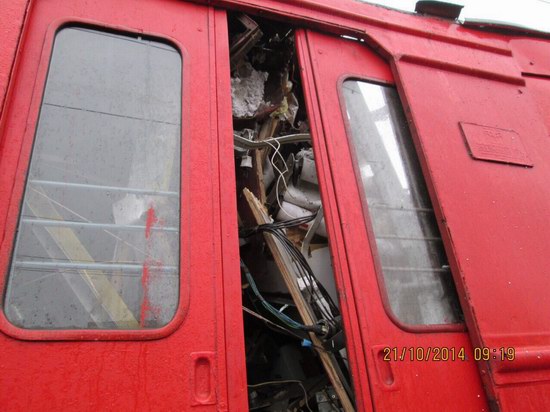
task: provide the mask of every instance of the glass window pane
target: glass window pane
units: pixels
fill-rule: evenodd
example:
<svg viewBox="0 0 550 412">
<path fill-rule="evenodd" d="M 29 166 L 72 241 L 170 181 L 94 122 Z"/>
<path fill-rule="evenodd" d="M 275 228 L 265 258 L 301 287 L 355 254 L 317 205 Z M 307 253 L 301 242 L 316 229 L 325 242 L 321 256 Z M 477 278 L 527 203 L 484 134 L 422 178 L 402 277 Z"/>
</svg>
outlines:
<svg viewBox="0 0 550 412">
<path fill-rule="evenodd" d="M 39 119 L 8 282 L 5 311 L 11 322 L 20 327 L 32 329 L 124 329 L 158 328 L 166 324 L 174 317 L 179 297 L 179 253 L 181 74 L 182 67 L 181 56 L 174 47 L 155 41 L 81 28 L 64 28 L 56 36 Z"/>
<path fill-rule="evenodd" d="M 351 132 L 351 138 L 367 201 L 378 253 L 391 308 L 398 319 L 409 324 L 438 324 L 457 323 L 460 318 L 460 308 L 443 246 L 423 177 L 397 93 L 394 88 L 360 81 L 350 80 L 344 82 L 343 91 Z"/>
</svg>

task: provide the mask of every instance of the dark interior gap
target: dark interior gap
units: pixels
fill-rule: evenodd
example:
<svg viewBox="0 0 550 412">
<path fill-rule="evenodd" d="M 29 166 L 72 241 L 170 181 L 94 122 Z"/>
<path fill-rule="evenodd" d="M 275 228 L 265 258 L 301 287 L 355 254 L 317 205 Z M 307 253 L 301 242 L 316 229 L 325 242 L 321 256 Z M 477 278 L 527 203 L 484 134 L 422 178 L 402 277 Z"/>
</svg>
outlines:
<svg viewBox="0 0 550 412">
<path fill-rule="evenodd" d="M 261 411 L 337 411 L 353 409 L 353 391 L 327 235 L 324 222 L 308 121 L 296 52 L 293 27 L 280 23 L 236 13 L 229 15 L 229 30 L 238 209 L 244 327 L 249 409 Z M 289 286 L 289 279 L 296 282 L 298 293 Z"/>
</svg>

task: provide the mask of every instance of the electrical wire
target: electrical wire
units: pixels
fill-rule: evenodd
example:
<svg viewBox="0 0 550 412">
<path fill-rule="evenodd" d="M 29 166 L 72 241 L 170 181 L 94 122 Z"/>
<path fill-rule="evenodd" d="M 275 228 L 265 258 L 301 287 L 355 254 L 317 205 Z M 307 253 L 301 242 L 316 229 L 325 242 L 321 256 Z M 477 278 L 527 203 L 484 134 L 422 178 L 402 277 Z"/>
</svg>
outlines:
<svg viewBox="0 0 550 412">
<path fill-rule="evenodd" d="M 286 235 L 284 229 L 304 224 L 309 222 L 315 219 L 316 214 L 311 215 L 289 220 L 260 225 L 247 230 L 241 231 L 240 236 L 247 237 L 258 232 L 264 232 L 270 234 L 279 241 L 279 242 L 295 264 L 298 274 L 304 281 L 305 286 L 311 298 L 317 301 L 314 307 L 318 308 L 321 318 L 328 322 L 334 328 L 338 327 L 335 318 L 339 313 L 339 310 L 324 287 L 316 278 L 311 268 L 302 253 Z M 323 299 L 327 303 L 328 309 L 323 303 Z"/>
<path fill-rule="evenodd" d="M 277 381 L 268 381 L 256 384 L 248 385 L 247 384 L 248 388 L 249 388 L 253 389 L 265 386 L 276 385 L 282 384 L 295 383 L 299 384 L 301 388 L 304 393 L 304 398 L 305 404 L 309 412 L 313 412 L 308 402 L 308 394 L 306 389 L 302 381 L 298 380 L 281 380 Z"/>
<path fill-rule="evenodd" d="M 303 255 L 286 235 L 283 231 L 283 229 L 307 223 L 315 218 L 316 214 L 298 218 L 282 222 L 278 222 L 270 224 L 266 224 L 258 226 L 258 231 L 262 231 L 270 233 L 280 241 L 285 249 L 294 260 L 301 271 L 301 274 L 307 279 L 310 293 L 318 298 L 324 298 L 327 302 L 332 312 L 337 313 L 338 309 L 320 282 L 318 282 L 311 268 Z M 320 296 L 313 286 L 315 284 L 320 290 L 322 295 Z M 328 319 L 334 318 L 332 315 L 325 313 Z"/>
<path fill-rule="evenodd" d="M 245 306 L 243 306 L 243 311 L 263 321 L 268 325 L 272 326 L 282 331 L 287 334 L 289 334 L 294 337 L 298 339 L 302 340 L 305 338 L 302 336 L 290 329 L 288 329 L 266 318 L 250 309 Z"/>
<path fill-rule="evenodd" d="M 263 297 L 258 289 L 256 284 L 250 272 L 244 263 L 241 258 L 241 268 L 244 273 L 251 288 L 253 292 L 260 301 L 266 310 L 283 322 L 286 325 L 294 329 L 309 331 L 317 333 L 321 332 L 321 327 L 318 325 L 304 325 L 294 320 L 285 314 L 281 312 L 274 307 Z"/>
<path fill-rule="evenodd" d="M 289 216 L 293 216 L 282 206 L 279 195 L 279 184 L 282 178 L 286 191 L 288 191 L 288 186 L 284 177 L 289 171 L 285 160 L 280 152 L 281 145 L 287 143 L 295 143 L 309 141 L 311 137 L 309 133 L 302 133 L 300 134 L 296 134 L 270 138 L 258 141 L 249 140 L 241 136 L 234 134 L 235 145 L 249 150 L 254 149 L 258 149 L 269 145 L 273 150 L 273 155 L 268 158 L 273 168 L 278 174 L 275 186 L 276 200 L 280 209 Z M 284 171 L 282 171 L 275 165 L 275 157 L 278 155 L 284 166 Z M 288 192 L 291 197 L 294 196 Z M 276 142 L 276 146 L 272 144 Z"/>
<path fill-rule="evenodd" d="M 279 182 L 282 180 L 286 191 L 288 191 L 288 187 L 284 175 L 289 172 L 286 162 L 280 152 L 281 143 L 276 139 L 277 147 L 276 147 L 268 141 L 264 140 L 268 145 L 272 147 L 274 151 L 273 155 L 269 159 L 271 164 L 274 170 L 276 170 L 279 174 L 275 186 L 276 200 L 278 205 L 280 209 L 284 211 L 288 216 L 293 216 L 288 211 L 284 209 L 280 200 L 279 191 Z M 275 165 L 275 159 L 274 161 L 276 155 L 280 155 L 279 156 L 285 169 L 286 170 L 282 171 Z"/>
<path fill-rule="evenodd" d="M 242 305 L 243 311 L 263 321 L 268 325 L 270 325 L 280 330 L 285 333 L 290 335 L 302 341 L 305 339 L 305 338 L 297 333 L 290 329 L 287 329 L 273 322 L 254 311 Z M 311 348 L 331 354 L 333 353 L 325 348 L 311 343 Z M 347 361 L 348 359 L 338 354 L 341 358 Z"/>
<path fill-rule="evenodd" d="M 315 297 L 318 302 L 317 308 L 318 307 L 322 315 L 321 317 L 333 324 L 335 327 L 334 316 L 332 312 L 337 313 L 337 309 L 324 288 L 316 279 L 306 259 L 296 247 L 284 233 L 281 228 L 276 226 L 263 225 L 258 228 L 259 231 L 267 232 L 271 234 L 279 241 L 295 263 L 301 278 L 305 279 L 304 283 L 311 297 Z M 329 307 L 330 311 L 326 309 L 322 302 L 323 298 L 326 301 Z"/>
<path fill-rule="evenodd" d="M 234 145 L 243 149 L 252 150 L 262 148 L 271 143 L 269 142 L 276 142 L 280 144 L 294 143 L 307 142 L 311 142 L 311 137 L 309 133 L 301 133 L 297 134 L 294 134 L 277 137 L 273 137 L 268 139 L 260 140 L 250 140 L 237 134 L 234 134 Z"/>
</svg>

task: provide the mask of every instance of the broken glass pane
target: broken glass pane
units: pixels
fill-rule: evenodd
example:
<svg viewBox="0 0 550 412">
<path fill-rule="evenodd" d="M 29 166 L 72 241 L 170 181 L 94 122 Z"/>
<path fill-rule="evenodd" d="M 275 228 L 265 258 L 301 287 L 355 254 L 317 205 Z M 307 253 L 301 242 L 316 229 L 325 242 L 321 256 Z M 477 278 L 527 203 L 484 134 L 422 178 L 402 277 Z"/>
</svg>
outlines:
<svg viewBox="0 0 550 412">
<path fill-rule="evenodd" d="M 179 297 L 179 216 L 180 200 L 181 56 L 175 48 L 161 42 L 82 28 L 63 28 L 56 36 L 34 144 L 5 300 L 7 318 L 17 326 L 32 329 L 125 329 L 158 328 L 168 323 L 174 315 Z"/>
</svg>

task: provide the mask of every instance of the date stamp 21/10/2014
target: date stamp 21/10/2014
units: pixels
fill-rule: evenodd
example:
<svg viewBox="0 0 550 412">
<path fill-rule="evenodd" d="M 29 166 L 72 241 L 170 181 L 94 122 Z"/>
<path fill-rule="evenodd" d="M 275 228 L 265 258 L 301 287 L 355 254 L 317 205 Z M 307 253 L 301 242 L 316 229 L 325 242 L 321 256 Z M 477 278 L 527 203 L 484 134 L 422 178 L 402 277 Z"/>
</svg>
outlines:
<svg viewBox="0 0 550 412">
<path fill-rule="evenodd" d="M 487 361 L 491 360 L 504 361 L 513 361 L 515 358 L 515 348 L 511 347 L 490 348 L 488 347 L 474 347 L 471 354 L 463 347 L 420 347 L 388 347 L 383 348 L 381 353 L 383 361 L 417 361 L 421 362 L 432 361 L 436 362 L 447 361 L 466 361 L 472 359 L 476 361 Z"/>
</svg>

